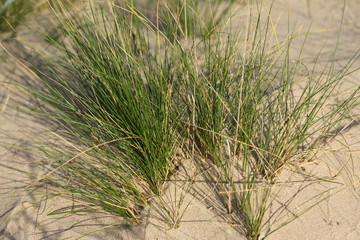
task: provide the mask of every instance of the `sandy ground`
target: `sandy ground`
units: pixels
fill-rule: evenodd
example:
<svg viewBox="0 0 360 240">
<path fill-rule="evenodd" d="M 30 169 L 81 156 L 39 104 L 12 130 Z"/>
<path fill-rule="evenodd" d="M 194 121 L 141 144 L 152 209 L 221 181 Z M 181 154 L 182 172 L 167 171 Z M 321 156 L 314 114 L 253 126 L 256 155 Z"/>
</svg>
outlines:
<svg viewBox="0 0 360 240">
<path fill-rule="evenodd" d="M 159 228 L 152 224 L 141 224 L 131 228 L 119 219 L 103 214 L 70 214 L 50 216 L 45 215 L 59 208 L 71 206 L 71 202 L 59 199 L 46 201 L 38 205 L 31 207 L 40 198 L 33 196 L 29 196 L 26 191 L 14 191 L 14 187 L 25 186 L 28 176 L 17 172 L 21 170 L 35 174 L 43 171 L 46 167 L 35 164 L 40 155 L 28 148 L 30 142 L 41 138 L 48 133 L 42 120 L 34 116 L 13 110 L 24 104 L 35 104 L 30 100 L 6 89 L 2 85 L 0 89 L 7 105 L 7 109 L 0 109 L 0 186 L 0 239 L 13 240 L 62 239 L 71 239 L 83 236 L 83 239 L 179 239 L 245 239 L 239 226 L 229 223 L 225 213 L 216 210 L 216 202 L 213 207 L 211 201 L 205 197 L 194 197 L 188 192 L 185 202 L 189 204 L 179 228 L 167 230 Z M 359 187 L 360 165 L 360 118 L 357 118 L 340 137 L 348 143 L 348 150 L 336 142 L 329 147 L 337 152 L 328 151 L 321 154 L 318 161 L 311 163 L 305 163 L 301 166 L 307 171 L 323 177 L 333 176 L 342 169 L 338 177 L 331 182 L 309 180 L 301 175 L 291 175 L 284 173 L 281 177 L 284 181 L 291 180 L 282 187 L 277 200 L 269 210 L 265 228 L 274 229 L 282 216 L 288 214 L 288 219 L 294 217 L 291 212 L 301 211 L 301 204 L 320 193 L 315 199 L 321 203 L 271 235 L 266 239 L 300 239 L 304 240 L 327 239 L 360 239 L 360 192 Z M 310 36 L 303 53 L 304 58 L 311 62 L 321 48 L 324 47 L 319 62 L 325 65 L 334 48 L 336 41 L 342 13 L 342 0 L 315 0 L 310 2 L 310 12 L 305 0 L 277 0 L 274 5 L 273 14 L 274 23 L 281 16 L 276 32 L 280 38 L 286 37 L 288 26 L 298 26 L 294 29 L 307 29 L 311 23 L 314 33 Z M 335 65 L 340 67 L 357 51 L 360 34 L 359 12 L 360 4 L 359 0 L 348 0 L 343 25 L 341 40 Z M 24 84 L 32 84 L 34 80 L 27 72 L 2 52 L 0 80 L 15 79 Z M 341 88 L 346 89 L 359 85 L 360 72 L 355 72 L 346 78 Z M 10 49 L 15 49 L 15 42 L 6 42 L 5 46 Z M 332 192 L 324 193 L 329 188 L 334 188 Z M 286 14 L 290 15 L 290 25 Z M 360 67 L 360 62 L 353 67 Z M 29 40 L 36 43 L 38 39 Z M 155 211 L 149 208 L 144 211 Z"/>
</svg>

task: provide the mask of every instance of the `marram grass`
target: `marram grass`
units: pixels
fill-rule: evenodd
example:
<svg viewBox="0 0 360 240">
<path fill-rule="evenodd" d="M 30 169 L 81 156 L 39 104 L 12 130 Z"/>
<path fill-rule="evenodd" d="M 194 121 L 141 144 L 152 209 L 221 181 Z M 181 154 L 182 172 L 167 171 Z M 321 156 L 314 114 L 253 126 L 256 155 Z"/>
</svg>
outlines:
<svg viewBox="0 0 360 240">
<path fill-rule="evenodd" d="M 56 58 L 43 58 L 43 64 L 51 74 L 39 76 L 47 90 L 41 91 L 28 88 L 47 111 L 41 112 L 60 125 L 67 134 L 55 134 L 70 146 L 66 149 L 50 146 L 43 147 L 44 152 L 58 165 L 55 169 L 42 177 L 58 190 L 53 193 L 87 203 L 92 211 L 104 211 L 119 215 L 133 222 L 141 222 L 141 209 L 147 205 L 149 199 L 155 196 L 161 197 L 170 174 L 176 173 L 176 152 L 180 149 L 193 159 L 209 185 L 216 185 L 214 194 L 229 214 L 235 214 L 242 223 L 248 239 L 259 239 L 263 226 L 264 216 L 272 199 L 271 192 L 281 170 L 296 156 L 302 153 L 316 154 L 315 150 L 331 140 L 350 116 L 353 108 L 359 105 L 359 89 L 355 89 L 343 102 L 329 107 L 328 102 L 334 95 L 338 86 L 358 59 L 358 53 L 341 69 L 336 69 L 332 60 L 325 68 L 319 69 L 316 58 L 312 68 L 303 68 L 301 50 L 299 56 L 291 56 L 290 51 L 293 40 L 301 36 L 290 33 L 288 38 L 271 48 L 273 26 L 270 15 L 254 14 L 255 3 L 248 3 L 248 19 L 244 31 L 231 34 L 215 26 L 209 35 L 208 24 L 199 24 L 202 20 L 196 6 L 186 5 L 169 5 L 161 10 L 164 17 L 160 19 L 159 6 L 155 14 L 157 21 L 150 21 L 136 6 L 133 1 L 115 2 L 106 0 L 105 4 L 90 3 L 87 10 L 67 11 L 58 5 L 61 11 L 54 12 L 61 25 L 62 38 L 50 40 L 60 53 Z M 174 209 L 165 209 L 163 217 L 171 226 L 178 226 L 181 219 Z M 189 25 L 196 26 L 193 33 L 189 32 Z M 185 30 L 185 39 L 177 33 Z M 163 209 L 170 206 L 161 201 Z M 331 60 L 335 59 L 336 47 Z M 265 23 L 261 25 L 262 17 Z"/>
<path fill-rule="evenodd" d="M 3 32 L 10 31 L 18 26 L 33 9 L 33 5 L 35 5 L 37 1 L 25 0 L 1 0 L 0 3 L 0 32 Z"/>
</svg>

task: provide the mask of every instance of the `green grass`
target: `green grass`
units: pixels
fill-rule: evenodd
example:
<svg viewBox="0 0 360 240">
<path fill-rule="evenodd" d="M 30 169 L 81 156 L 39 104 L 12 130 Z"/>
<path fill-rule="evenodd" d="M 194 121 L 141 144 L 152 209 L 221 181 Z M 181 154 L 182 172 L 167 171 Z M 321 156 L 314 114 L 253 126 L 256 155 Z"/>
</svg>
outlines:
<svg viewBox="0 0 360 240">
<path fill-rule="evenodd" d="M 131 222 L 141 222 L 141 211 L 152 197 L 159 198 L 160 218 L 170 226 L 177 227 L 183 215 L 177 212 L 183 202 L 183 195 L 170 205 L 162 197 L 170 175 L 176 174 L 176 152 L 180 149 L 193 159 L 224 209 L 243 225 L 248 239 L 258 239 L 263 229 L 264 216 L 273 198 L 272 190 L 282 169 L 299 156 L 310 158 L 317 154 L 317 150 L 333 139 L 351 116 L 352 111 L 359 103 L 359 88 L 352 91 L 341 104 L 335 105 L 328 104 L 344 77 L 351 73 L 353 65 L 359 56 L 355 54 L 342 69 L 336 69 L 334 63 L 337 45 L 328 66 L 319 67 L 317 57 L 311 67 L 304 68 L 301 53 L 305 45 L 309 31 L 300 37 L 291 31 L 287 39 L 273 43 L 271 36 L 275 31 L 269 12 L 264 16 L 253 9 L 263 7 L 252 3 L 247 5 L 248 17 L 244 30 L 233 34 L 225 32 L 224 28 L 211 27 L 211 34 L 201 34 L 197 37 L 194 32 L 209 33 L 209 26 L 218 26 L 219 22 L 210 16 L 211 24 L 198 24 L 204 22 L 198 11 L 198 6 L 180 5 L 174 9 L 169 6 L 163 9 L 164 22 L 170 28 L 160 28 L 160 23 L 151 21 L 130 2 L 100 7 L 95 4 L 74 14 L 61 9 L 55 13 L 61 25 L 61 38 L 50 40 L 60 54 L 51 58 L 44 58 L 42 64 L 50 74 L 37 76 L 46 88 L 45 92 L 27 88 L 46 110 L 39 112 L 61 126 L 64 131 L 54 134 L 66 144 L 67 148 L 45 145 L 42 149 L 57 166 L 53 170 L 41 177 L 51 183 L 54 195 L 85 202 L 91 211 L 104 211 L 125 217 Z M 292 41 L 304 36 L 303 46 L 297 56 L 291 56 Z M 190 21 L 181 14 L 186 11 L 192 12 Z M 190 44 L 177 35 L 180 28 Z M 188 23 L 199 28 L 190 33 Z M 261 26 L 262 17 L 265 23 Z"/>
<path fill-rule="evenodd" d="M 168 1 L 165 1 L 162 6 L 164 18 L 164 25 L 168 27 L 167 33 L 177 33 L 178 37 L 183 37 L 186 39 L 190 38 L 194 35 L 198 36 L 205 35 L 210 36 L 216 32 L 217 28 L 220 28 L 222 23 L 228 19 L 228 15 L 232 7 L 235 6 L 236 1 L 232 0 L 228 1 L 220 0 L 203 1 L 199 0 L 172 0 Z"/>
<path fill-rule="evenodd" d="M 63 179 L 51 180 L 54 184 L 65 189 L 72 194 L 76 194 L 81 199 L 97 205 L 100 209 L 120 214 L 137 221 L 137 207 L 142 208 L 147 205 L 146 199 L 152 196 L 162 194 L 164 181 L 174 169 L 174 155 L 179 143 L 177 134 L 182 112 L 174 107 L 173 96 L 176 86 L 170 53 L 153 54 L 146 43 L 144 30 L 130 23 L 128 17 L 114 6 L 110 16 L 102 10 L 92 8 L 90 12 L 68 18 L 58 15 L 64 31 L 64 36 L 68 36 L 69 44 L 61 43 L 56 45 L 63 55 L 58 61 L 48 66 L 54 78 L 44 82 L 49 92 L 37 92 L 37 97 L 54 110 L 50 117 L 64 126 L 68 133 L 84 146 L 90 147 L 85 159 L 81 153 L 74 158 L 66 154 L 62 154 L 65 159 L 56 159 L 73 181 L 69 183 Z M 77 81 L 68 81 L 71 77 Z M 161 62 L 162 56 L 167 61 Z M 136 33 L 137 41 L 133 40 Z M 94 159 L 90 162 L 89 155 Z"/>
<path fill-rule="evenodd" d="M 337 45 L 327 66 L 318 68 L 317 57 L 312 67 L 305 69 L 300 55 L 305 45 L 309 32 L 305 33 L 302 47 L 298 56 L 291 56 L 292 43 L 298 36 L 290 32 L 289 37 L 272 48 L 266 48 L 273 29 L 269 11 L 263 27 L 249 23 L 249 29 L 245 44 L 252 46 L 245 55 L 227 54 L 235 51 L 228 46 L 218 51 L 221 55 L 212 66 L 218 67 L 203 80 L 196 80 L 191 83 L 197 96 L 189 109 L 193 109 L 194 142 L 198 140 L 200 149 L 205 150 L 205 156 L 211 162 L 203 164 L 206 179 L 227 211 L 237 216 L 237 221 L 242 221 L 249 239 L 258 239 L 262 230 L 264 216 L 274 198 L 271 192 L 283 167 L 298 158 L 310 159 L 316 155 L 321 147 L 330 142 L 337 136 L 342 126 L 346 126 L 346 121 L 351 115 L 351 110 L 359 105 L 359 88 L 353 90 L 342 103 L 335 105 L 328 105 L 343 78 L 351 72 L 351 66 L 360 58 L 357 52 L 342 69 L 336 69 L 334 63 Z M 262 14 L 254 15 L 254 22 L 259 23 Z M 212 164 L 216 165 L 212 171 L 206 171 Z M 241 59 L 239 63 L 231 62 L 231 59 Z M 230 69 L 231 66 L 238 66 L 238 69 Z M 220 195 L 216 192 L 228 193 Z"/>
<path fill-rule="evenodd" d="M 0 32 L 16 32 L 16 28 L 20 25 L 26 25 L 26 21 L 29 16 L 34 14 L 34 13 L 39 11 L 39 9 L 44 9 L 45 6 L 52 6 L 56 5 L 57 1 L 48 0 L 0 0 Z M 61 0 L 61 4 L 68 6 L 74 3 L 74 0 Z"/>
<path fill-rule="evenodd" d="M 33 7 L 35 3 L 35 1 L 25 0 L 1 0 L 0 3 L 0 32 L 3 32 L 10 31 L 18 26 L 26 17 L 33 9 Z"/>
</svg>

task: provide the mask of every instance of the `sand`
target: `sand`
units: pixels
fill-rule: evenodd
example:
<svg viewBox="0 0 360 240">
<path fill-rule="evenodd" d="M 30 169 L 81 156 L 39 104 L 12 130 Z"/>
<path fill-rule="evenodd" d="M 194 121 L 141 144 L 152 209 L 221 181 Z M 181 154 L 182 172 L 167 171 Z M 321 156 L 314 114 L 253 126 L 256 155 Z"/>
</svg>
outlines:
<svg viewBox="0 0 360 240">
<path fill-rule="evenodd" d="M 160 229 L 153 224 L 145 223 L 130 227 L 120 219 L 104 214 L 69 214 L 45 216 L 58 208 L 72 206 L 71 200 L 52 199 L 33 206 L 40 198 L 29 195 L 27 191 L 13 190 L 17 186 L 25 186 L 28 176 L 17 172 L 24 171 L 35 174 L 43 171 L 48 167 L 34 164 L 41 156 L 35 149 L 29 148 L 31 142 L 48 135 L 47 128 L 42 119 L 30 114 L 16 111 L 23 104 L 36 104 L 32 100 L 7 90 L 0 85 L 0 92 L 5 96 L 6 108 L 0 110 L 0 240 L 74 239 L 81 237 L 85 239 L 160 239 L 245 239 L 241 226 L 230 223 L 226 213 L 217 210 L 217 204 L 211 201 L 211 197 L 206 197 L 206 187 L 204 197 L 195 197 L 189 192 L 185 199 L 185 204 L 189 204 L 178 229 Z M 360 165 L 360 118 L 355 118 L 353 122 L 340 137 L 347 141 L 348 149 L 335 142 L 328 148 L 336 151 L 328 151 L 321 153 L 316 161 L 303 163 L 302 167 L 307 171 L 323 177 L 333 176 L 343 169 L 337 177 L 330 182 L 310 180 L 303 175 L 295 174 L 285 170 L 281 178 L 288 183 L 283 185 L 277 199 L 268 212 L 265 228 L 274 229 L 280 217 L 288 212 L 288 219 L 294 217 L 289 211 L 301 210 L 301 205 L 308 199 L 321 193 L 315 200 L 322 202 L 271 235 L 267 239 L 311 240 L 320 239 L 360 239 L 360 192 L 359 187 Z M 304 61 L 310 62 L 323 46 L 320 64 L 325 66 L 335 46 L 342 13 L 342 0 L 323 0 L 311 1 L 309 10 L 306 0 L 277 0 L 274 5 L 272 15 L 275 22 L 281 16 L 277 29 L 278 38 L 286 38 L 288 26 L 306 30 L 311 23 L 313 33 L 309 38 L 303 53 Z M 343 21 L 341 40 L 335 65 L 340 68 L 358 50 L 360 35 L 359 11 L 360 5 L 359 0 L 348 0 Z M 24 84 L 32 84 L 37 81 L 24 69 L 2 51 L 1 54 L 5 59 L 0 60 L 0 81 L 11 79 Z M 340 88 L 345 89 L 359 86 L 360 72 L 354 72 L 346 78 Z M 42 45 L 40 40 L 27 32 L 23 37 L 34 44 Z M 3 43 L 5 47 L 16 52 L 15 42 L 8 41 Z M 146 208 L 144 212 L 154 215 L 154 209 Z M 331 188 L 335 189 L 327 194 L 323 192 Z M 359 61 L 353 68 L 360 67 Z M 286 14 L 290 15 L 290 25 Z M 298 51 L 296 43 L 293 51 Z M 156 223 L 155 219 L 150 219 L 152 223 Z"/>
</svg>

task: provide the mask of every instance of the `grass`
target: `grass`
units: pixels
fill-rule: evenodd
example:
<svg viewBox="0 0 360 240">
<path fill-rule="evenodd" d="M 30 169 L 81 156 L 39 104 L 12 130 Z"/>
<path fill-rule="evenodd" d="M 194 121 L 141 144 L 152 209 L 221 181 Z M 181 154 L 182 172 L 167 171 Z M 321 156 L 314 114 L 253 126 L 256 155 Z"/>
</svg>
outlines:
<svg viewBox="0 0 360 240">
<path fill-rule="evenodd" d="M 171 61 L 161 62 L 161 53 L 153 55 L 145 41 L 145 34 L 143 30 L 128 23 L 128 17 L 114 7 L 109 18 L 101 11 L 94 9 L 90 12 L 69 19 L 58 16 L 65 32 L 64 36 L 70 36 L 70 46 L 63 43 L 56 45 L 69 62 L 60 61 L 48 66 L 54 78 L 45 83 L 49 92 L 39 92 L 37 97 L 54 110 L 50 116 L 66 128 L 70 135 L 89 148 L 73 156 L 61 154 L 71 160 L 57 159 L 61 167 L 74 182 L 68 183 L 66 179 L 49 180 L 68 191 L 69 195 L 75 194 L 81 199 L 97 205 L 102 210 L 120 214 L 137 222 L 137 211 L 147 205 L 146 199 L 152 196 L 162 194 L 164 181 L 174 169 L 174 155 L 179 142 L 177 134 L 181 111 L 175 108 L 172 95 L 176 92 Z M 133 43 L 135 33 L 141 41 Z M 76 78 L 78 81 L 68 82 L 68 78 Z M 102 189 L 109 194 L 101 194 Z M 88 155 L 94 159 L 89 162 Z M 103 59 L 100 63 L 94 59 Z M 87 158 L 82 158 L 85 152 Z"/>
<path fill-rule="evenodd" d="M 65 143 L 66 149 L 46 144 L 42 149 L 56 167 L 40 178 L 51 184 L 54 196 L 65 197 L 89 206 L 85 211 L 105 211 L 121 216 L 133 223 L 141 222 L 141 210 L 148 205 L 151 198 L 158 198 L 158 218 L 171 227 L 177 227 L 183 215 L 179 210 L 184 201 L 184 193 L 188 192 L 188 187 L 169 201 L 164 198 L 164 191 L 171 177 L 177 174 L 177 152 L 182 151 L 194 161 L 219 202 L 234 221 L 242 224 L 249 239 L 259 239 L 262 232 L 265 215 L 274 198 L 273 189 L 283 168 L 291 163 L 296 165 L 295 159 L 300 157 L 310 159 L 317 155 L 318 151 L 336 137 L 346 124 L 353 110 L 359 103 L 359 89 L 354 89 L 341 104 L 333 105 L 328 104 L 342 80 L 352 72 L 352 67 L 359 56 L 357 52 L 342 69 L 336 69 L 334 62 L 338 42 L 327 67 L 318 67 L 318 56 L 310 67 L 305 68 L 301 55 L 310 31 L 299 35 L 292 31 L 284 41 L 279 41 L 276 35 L 276 27 L 270 18 L 271 8 L 265 17 L 260 13 L 264 6 L 251 3 L 247 4 L 248 18 L 244 30 L 233 34 L 217 27 L 221 23 L 212 15 L 207 18 L 212 20 L 205 24 L 198 10 L 200 2 L 192 3 L 171 1 L 161 10 L 163 18 L 156 12 L 157 22 L 150 21 L 131 1 L 113 5 L 109 0 L 107 7 L 94 5 L 75 13 L 68 12 L 59 5 L 60 11 L 53 11 L 61 25 L 60 40 L 48 37 L 59 53 L 57 57 L 44 58 L 42 64 L 50 74 L 45 75 L 35 74 L 43 83 L 47 90 L 26 89 L 45 107 L 39 112 L 61 126 L 63 131 L 53 135 Z M 305 39 L 297 57 L 290 54 L 292 43 L 300 37 Z M 168 28 L 161 27 L 160 19 L 165 24 Z"/>
<path fill-rule="evenodd" d="M 233 6 L 235 5 L 236 1 L 232 0 L 228 1 L 220 0 L 205 1 L 197 0 L 172 0 L 163 2 L 162 10 L 163 8 L 164 24 L 168 29 L 164 32 L 172 34 L 177 33 L 177 37 L 182 37 L 186 39 L 190 38 L 194 35 L 206 35 L 210 36 L 215 33 L 217 28 L 221 27 L 221 23 L 228 19 L 227 16 Z"/>
<path fill-rule="evenodd" d="M 56 4 L 56 1 L 48 0 L 0 0 L 0 32 L 16 32 L 16 28 L 20 25 L 24 25 L 27 18 L 39 9 L 43 8 L 47 5 L 52 6 Z M 73 0 L 63 0 L 61 4 L 69 5 L 76 1 Z"/>
<path fill-rule="evenodd" d="M 0 3 L 0 31 L 3 32 L 10 31 L 18 26 L 26 17 L 33 9 L 34 1 L 24 0 L 1 0 Z"/>
<path fill-rule="evenodd" d="M 221 51 L 221 59 L 214 60 L 220 68 L 215 73 L 222 73 L 221 77 L 207 78 L 203 81 L 195 81 L 192 85 L 205 82 L 207 92 L 197 91 L 198 96 L 192 108 L 196 110 L 197 120 L 193 124 L 197 129 L 194 140 L 199 135 L 201 149 L 206 149 L 211 157 L 210 165 L 216 164 L 215 171 L 210 171 L 206 177 L 207 183 L 217 183 L 216 192 L 228 193 L 218 197 L 228 212 L 238 216 L 237 221 L 243 221 L 247 236 L 251 239 L 259 239 L 263 225 L 264 216 L 273 199 L 271 192 L 283 167 L 298 158 L 310 159 L 318 154 L 318 149 L 334 139 L 349 116 L 351 111 L 359 104 L 359 88 L 354 90 L 341 104 L 329 106 L 329 101 L 336 91 L 342 79 L 351 72 L 350 68 L 358 59 L 358 53 L 341 69 L 335 69 L 334 62 L 337 46 L 336 46 L 329 64 L 320 70 L 316 58 L 311 69 L 304 70 L 301 55 L 302 50 L 306 43 L 308 31 L 305 36 L 299 55 L 294 57 L 290 55 L 291 44 L 297 36 L 291 32 L 288 38 L 269 49 L 265 48 L 274 27 L 269 12 L 263 28 L 256 24 L 254 29 L 249 25 L 251 35 L 246 37 L 245 45 L 252 46 L 238 69 L 232 71 L 233 78 L 228 76 L 229 66 L 235 66 L 231 62 L 221 66 L 222 61 L 229 61 L 228 52 L 234 51 L 225 49 Z M 255 23 L 260 22 L 261 14 L 254 18 Z M 202 168 L 208 169 L 209 163 Z M 301 75 L 305 71 L 305 78 Z"/>
<path fill-rule="evenodd" d="M 10 94 L 8 90 L 4 90 L 4 88 L 1 83 L 0 87 L 1 86 L 2 86 L 2 90 L 0 92 L 0 118 L 2 117 L 6 109 L 10 98 Z"/>
</svg>

